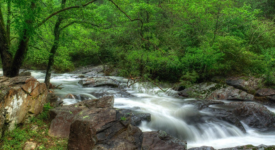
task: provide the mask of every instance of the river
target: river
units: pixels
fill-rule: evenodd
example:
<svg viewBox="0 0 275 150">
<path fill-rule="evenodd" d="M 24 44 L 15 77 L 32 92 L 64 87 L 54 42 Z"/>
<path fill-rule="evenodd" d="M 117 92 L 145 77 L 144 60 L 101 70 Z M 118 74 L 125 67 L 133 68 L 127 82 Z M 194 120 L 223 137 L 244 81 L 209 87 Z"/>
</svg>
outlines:
<svg viewBox="0 0 275 150">
<path fill-rule="evenodd" d="M 142 112 L 150 113 L 152 118 L 151 122 L 144 122 L 139 126 L 142 131 L 146 131 L 163 130 L 176 137 L 187 140 L 187 146 L 188 148 L 204 146 L 211 146 L 217 149 L 222 148 L 226 148 L 250 144 L 257 146 L 261 144 L 270 145 L 275 145 L 275 132 L 261 132 L 251 128 L 243 124 L 247 133 L 243 133 L 240 129 L 233 125 L 221 120 L 213 118 L 211 112 L 204 111 L 200 111 L 194 106 L 184 102 L 196 100 L 194 99 L 185 99 L 175 98 L 164 93 L 156 87 L 150 88 L 146 88 L 145 84 L 136 84 L 130 88 L 126 88 L 124 92 L 118 89 L 105 87 L 88 88 L 84 88 L 77 82 L 81 79 L 72 76 L 79 76 L 75 74 L 64 74 L 53 74 L 53 77 L 50 82 L 56 85 L 62 84 L 63 89 L 59 90 L 55 90 L 55 93 L 61 97 L 63 97 L 69 93 L 77 95 L 84 94 L 91 97 L 99 95 L 115 95 L 115 108 L 124 108 Z M 41 71 L 31 71 L 33 76 L 41 82 L 44 81 L 45 74 Z M 64 104 L 72 104 L 81 101 L 76 98 L 75 100 L 71 99 L 64 99 Z M 127 81 L 121 77 L 110 77 L 120 81 L 122 84 Z M 271 111 L 275 112 L 275 108 L 265 106 Z"/>
</svg>

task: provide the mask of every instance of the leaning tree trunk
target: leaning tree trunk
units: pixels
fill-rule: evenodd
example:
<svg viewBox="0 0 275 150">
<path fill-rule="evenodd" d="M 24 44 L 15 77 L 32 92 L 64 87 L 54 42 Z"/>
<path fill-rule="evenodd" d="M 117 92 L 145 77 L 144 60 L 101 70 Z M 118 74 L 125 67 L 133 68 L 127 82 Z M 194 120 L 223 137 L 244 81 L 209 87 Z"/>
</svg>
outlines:
<svg viewBox="0 0 275 150">
<path fill-rule="evenodd" d="M 7 32 L 6 33 L 3 17 L 1 10 L 1 6 L 0 8 L 0 52 L 2 63 L 2 65 L 4 76 L 9 76 L 11 72 L 12 60 L 12 55 L 9 51 L 9 44 Z"/>
<path fill-rule="evenodd" d="M 51 49 L 50 55 L 47 68 L 45 80 L 45 85 L 46 83 L 47 88 L 49 88 L 50 84 L 51 73 L 53 64 L 54 64 L 54 56 L 58 48 L 59 44 L 59 33 L 60 35 L 59 31 L 57 31 L 55 35 L 55 38 L 54 43 Z M 58 30 L 59 29 L 59 25 L 61 24 L 58 25 L 56 24 L 55 28 L 56 27 L 58 26 Z"/>
<path fill-rule="evenodd" d="M 51 74 L 53 63 L 54 65 L 54 57 L 59 45 L 59 40 L 61 29 L 60 31 L 60 26 L 62 22 L 63 19 L 62 16 L 58 16 L 57 22 L 56 22 L 54 30 L 54 37 L 55 35 L 54 43 L 51 49 L 50 55 L 47 68 L 45 80 L 45 83 L 48 89 L 49 89 L 50 83 Z M 62 0 L 61 8 L 62 10 L 65 6 L 66 0 Z"/>
</svg>

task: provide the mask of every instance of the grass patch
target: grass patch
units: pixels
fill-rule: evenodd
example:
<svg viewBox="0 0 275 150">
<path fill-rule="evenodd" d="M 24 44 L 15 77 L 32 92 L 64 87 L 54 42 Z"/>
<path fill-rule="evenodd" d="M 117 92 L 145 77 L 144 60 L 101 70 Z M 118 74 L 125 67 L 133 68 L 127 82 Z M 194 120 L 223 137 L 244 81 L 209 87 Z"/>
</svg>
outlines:
<svg viewBox="0 0 275 150">
<path fill-rule="evenodd" d="M 48 135 L 48 131 L 50 126 L 50 122 L 48 119 L 48 112 L 50 108 L 51 108 L 49 104 L 45 104 L 44 109 L 44 110 L 41 114 L 36 117 L 33 117 L 29 123 L 22 125 L 18 125 L 15 130 L 14 130 L 10 132 L 6 132 L 0 141 L 0 149 L 3 150 L 14 150 L 23 149 L 24 146 L 27 141 L 37 143 L 37 147 L 36 150 L 66 150 L 67 148 L 68 139 L 51 137 Z"/>
</svg>

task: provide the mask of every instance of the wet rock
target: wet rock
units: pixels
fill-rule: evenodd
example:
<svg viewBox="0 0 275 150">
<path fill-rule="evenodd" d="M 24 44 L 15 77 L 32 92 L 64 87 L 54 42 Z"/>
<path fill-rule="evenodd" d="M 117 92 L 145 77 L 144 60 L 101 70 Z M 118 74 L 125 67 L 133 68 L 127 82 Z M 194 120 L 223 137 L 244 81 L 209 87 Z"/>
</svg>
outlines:
<svg viewBox="0 0 275 150">
<path fill-rule="evenodd" d="M 112 96 L 105 96 L 107 97 L 103 97 L 99 99 L 85 100 L 76 104 L 69 105 L 68 107 L 71 107 L 84 106 L 88 108 L 113 108 L 114 104 L 114 97 Z"/>
<path fill-rule="evenodd" d="M 244 91 L 237 89 L 235 89 L 235 88 L 231 86 L 227 86 L 227 87 L 219 89 L 216 90 L 211 93 L 207 98 L 208 99 L 225 100 L 252 100 L 254 99 L 254 95 L 248 93 Z"/>
<path fill-rule="evenodd" d="M 24 147 L 23 150 L 35 150 L 37 146 L 37 143 L 33 142 L 26 142 Z"/>
<path fill-rule="evenodd" d="M 140 125 L 142 121 L 145 121 L 150 122 L 151 120 L 151 114 L 149 113 L 134 113 L 132 117 L 132 124 L 136 126 Z"/>
<path fill-rule="evenodd" d="M 198 109 L 199 110 L 201 110 L 210 106 L 210 105 L 223 104 L 224 104 L 224 102 L 212 100 L 190 100 L 192 101 L 188 101 L 184 103 L 189 104 L 195 105 Z"/>
<path fill-rule="evenodd" d="M 70 127 L 71 128 L 68 145 L 68 150 L 75 150 L 79 149 L 80 150 L 84 150 L 93 149 L 93 148 L 97 142 L 96 131 L 92 124 L 89 123 L 89 121 L 78 121 L 78 120 L 74 122 Z"/>
<path fill-rule="evenodd" d="M 190 148 L 187 150 L 216 150 L 212 147 L 207 146 L 204 146 L 200 147 Z"/>
<path fill-rule="evenodd" d="M 275 90 L 274 89 L 266 88 L 262 88 L 264 89 L 260 89 L 256 91 L 256 95 L 261 96 L 271 96 L 275 95 Z"/>
<path fill-rule="evenodd" d="M 76 99 L 76 96 L 72 94 L 68 94 L 63 98 L 70 99 Z"/>
<path fill-rule="evenodd" d="M 85 100 L 89 100 L 96 99 L 98 98 L 93 95 L 89 94 L 68 94 L 63 98 L 68 99 L 72 99 Z"/>
<path fill-rule="evenodd" d="M 112 79 L 108 77 L 91 77 L 93 78 L 88 78 L 84 80 L 79 81 L 79 85 L 80 84 L 84 87 L 95 87 L 106 86 L 117 87 L 119 86 L 119 82 L 118 82 L 114 79 Z"/>
<path fill-rule="evenodd" d="M 209 83 L 205 83 L 195 84 L 195 85 L 191 87 L 178 92 L 178 95 L 185 97 L 189 97 L 202 99 L 206 99 L 211 100 L 209 99 L 218 100 L 253 100 L 254 98 L 254 96 L 244 91 L 234 88 L 235 87 L 224 85 L 226 84 L 207 82 Z"/>
<path fill-rule="evenodd" d="M 186 88 L 185 87 L 180 85 L 179 86 L 175 86 L 171 89 L 177 91 L 182 91 Z"/>
<path fill-rule="evenodd" d="M 126 126 L 117 121 L 110 120 L 110 122 L 106 122 L 100 126 L 97 126 L 93 124 L 96 123 L 92 120 L 76 120 L 71 126 L 71 130 L 69 139 L 68 144 L 68 150 L 72 150 L 81 149 L 85 150 L 88 149 L 95 149 L 110 150 L 108 149 L 117 150 L 130 150 L 134 149 L 141 150 L 142 136 L 143 138 L 141 130 L 137 127 L 129 125 Z"/>
<path fill-rule="evenodd" d="M 88 116 L 84 112 L 89 109 L 93 110 L 97 108 L 113 108 L 114 101 L 114 97 L 110 96 L 109 97 L 105 97 L 100 99 L 88 100 L 86 100 L 76 104 L 68 105 L 61 107 L 54 108 L 49 111 L 51 123 L 49 131 L 49 135 L 55 137 L 64 137 L 68 138 L 69 137 L 70 127 L 71 124 L 80 117 L 84 118 Z"/>
<path fill-rule="evenodd" d="M 76 114 L 80 112 L 83 109 L 79 107 L 68 107 L 62 106 L 64 107 L 58 107 L 50 110 L 49 113 L 51 123 L 49 131 L 49 135 L 53 137 L 61 137 L 68 138 L 69 136 L 70 129 L 71 123 L 73 123 Z"/>
<path fill-rule="evenodd" d="M 128 115 L 131 119 L 131 123 L 133 126 L 137 126 L 141 124 L 142 121 L 145 121 L 150 122 L 151 120 L 151 115 L 150 113 L 146 113 L 136 112 L 131 110 L 125 109 L 121 109 L 117 111 L 121 114 L 121 117 L 128 117 Z"/>
<path fill-rule="evenodd" d="M 79 75 L 78 78 L 85 78 L 85 75 Z"/>
<path fill-rule="evenodd" d="M 28 76 L 17 76 L 19 77 L 10 78 L 4 77 L 0 77 L 0 80 L 1 86 L 8 86 L 9 88 L 5 95 L 2 99 L 2 103 L 0 103 L 0 108 L 4 109 L 5 123 L 5 124 L 10 131 L 14 129 L 16 124 L 18 124 L 26 122 L 30 119 L 30 117 L 37 115 L 43 111 L 43 107 L 46 102 L 46 98 L 48 93 L 48 91 L 45 84 L 43 83 L 38 82 L 37 80 L 32 77 Z"/>
<path fill-rule="evenodd" d="M 250 127 L 264 130 L 272 128 L 273 130 L 275 127 L 275 115 L 265 107 L 264 106 L 260 104 L 250 103 L 237 102 L 233 102 L 228 105 L 230 105 L 236 107 L 233 111 L 233 114 L 240 120 L 241 120 Z"/>
<path fill-rule="evenodd" d="M 23 71 L 25 72 L 21 72 L 18 76 L 31 76 L 31 72 L 27 72 Z"/>
<path fill-rule="evenodd" d="M 130 114 L 125 115 L 121 113 L 117 110 L 108 106 L 104 108 L 103 105 L 98 105 L 101 107 L 96 107 L 93 103 L 90 108 L 84 107 L 81 112 L 75 115 L 75 121 L 71 125 L 69 137 L 68 148 L 69 150 L 80 149 L 107 149 L 105 150 L 111 149 L 116 150 L 127 149 L 141 149 L 142 137 L 142 133 L 140 129 L 136 127 L 131 125 L 131 119 Z M 83 107 L 82 105 L 77 107 Z"/>
<path fill-rule="evenodd" d="M 143 135 L 143 141 L 142 146 L 143 150 L 186 150 L 187 142 L 173 137 L 172 137 L 164 132 L 165 131 L 155 131 L 151 132 L 144 132 Z"/>
<path fill-rule="evenodd" d="M 105 88 L 101 91 L 97 92 L 91 92 L 90 94 L 94 95 L 96 97 L 100 98 L 106 96 L 111 96 L 118 95 L 119 97 L 123 97 L 127 98 L 131 97 L 135 97 L 135 96 L 129 93 L 123 88 L 119 87 L 120 88 Z"/>
<path fill-rule="evenodd" d="M 256 91 L 256 99 L 258 100 L 262 100 L 263 102 L 263 100 L 267 101 L 265 100 L 275 101 L 275 90 L 270 88 L 263 88 Z"/>
<path fill-rule="evenodd" d="M 272 101 L 275 101 L 275 95 L 271 95 L 273 96 L 267 96 L 268 99 Z"/>
<path fill-rule="evenodd" d="M 187 97 L 191 97 L 195 98 L 204 99 L 210 94 L 217 89 L 219 89 L 225 85 L 221 85 L 216 83 L 208 82 L 209 83 L 204 83 L 196 84 L 191 87 L 187 88 L 183 90 L 178 93 L 180 96 Z"/>
<path fill-rule="evenodd" d="M 250 92 L 252 92 L 252 93 L 257 90 L 262 86 L 263 82 L 264 81 L 260 78 L 250 77 L 233 77 L 226 79 L 226 84 L 230 85 L 236 88 Z"/>
<path fill-rule="evenodd" d="M 81 114 L 79 113 L 75 122 L 71 125 L 71 129 L 69 138 L 68 149 L 75 149 L 80 146 L 83 147 L 88 147 L 88 149 L 94 148 L 95 149 L 112 149 L 116 150 L 125 149 L 141 149 L 142 137 L 142 133 L 139 128 L 130 125 L 130 118 L 122 119 L 119 114 L 115 109 L 105 108 L 95 108 L 93 109 L 84 110 Z M 87 140 L 82 141 L 82 138 L 86 138 Z M 83 130 L 88 132 L 87 135 L 86 132 L 82 132 Z M 89 141 L 93 141 L 90 145 Z"/>
<path fill-rule="evenodd" d="M 212 113 L 211 117 L 213 118 L 217 118 L 218 120 L 222 120 L 236 126 L 237 127 L 242 131 L 245 133 L 246 133 L 246 131 L 241 122 L 235 114 L 233 114 L 234 107 L 228 108 L 229 107 L 225 108 L 206 108 L 202 110 Z M 227 105 L 222 105 L 225 106 Z"/>
</svg>

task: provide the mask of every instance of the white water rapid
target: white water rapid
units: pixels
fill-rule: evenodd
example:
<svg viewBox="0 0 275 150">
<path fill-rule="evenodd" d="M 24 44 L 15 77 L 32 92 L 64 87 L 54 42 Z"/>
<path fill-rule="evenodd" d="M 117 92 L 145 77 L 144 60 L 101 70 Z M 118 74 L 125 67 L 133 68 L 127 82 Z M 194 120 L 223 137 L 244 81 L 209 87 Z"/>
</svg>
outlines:
<svg viewBox="0 0 275 150">
<path fill-rule="evenodd" d="M 140 126 L 141 130 L 146 131 L 163 130 L 176 137 L 187 140 L 187 148 L 205 146 L 211 146 L 217 149 L 220 148 L 226 148 L 250 144 L 257 146 L 261 144 L 270 145 L 275 145 L 275 132 L 261 132 L 250 128 L 244 124 L 243 124 L 247 133 L 244 133 L 237 127 L 224 121 L 214 118 L 212 112 L 200 111 L 193 105 L 184 103 L 195 100 L 196 99 L 180 99 L 169 96 L 157 88 L 146 88 L 141 84 L 136 84 L 130 88 L 126 88 L 126 92 L 121 92 L 117 89 L 104 87 L 95 87 L 82 88 L 82 86 L 78 84 L 79 78 L 74 78 L 75 74 L 54 74 L 50 82 L 56 85 L 62 84 L 63 90 L 55 90 L 55 93 L 62 97 L 70 93 L 75 95 L 84 94 L 91 97 L 98 94 L 105 95 L 113 94 L 115 97 L 115 108 L 124 108 L 142 112 L 150 113 L 152 118 L 151 122 L 143 122 Z M 44 82 L 45 73 L 38 71 L 32 71 L 32 75 L 40 81 Z M 69 99 L 64 100 L 64 104 L 71 104 L 80 101 L 76 98 L 75 100 Z M 112 77 L 124 83 L 125 79 L 118 77 Z M 275 108 L 267 107 L 271 111 L 275 112 Z"/>
</svg>

